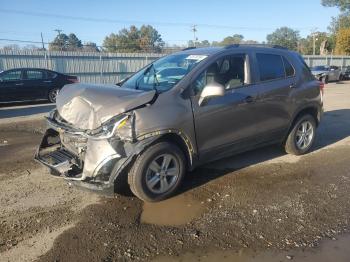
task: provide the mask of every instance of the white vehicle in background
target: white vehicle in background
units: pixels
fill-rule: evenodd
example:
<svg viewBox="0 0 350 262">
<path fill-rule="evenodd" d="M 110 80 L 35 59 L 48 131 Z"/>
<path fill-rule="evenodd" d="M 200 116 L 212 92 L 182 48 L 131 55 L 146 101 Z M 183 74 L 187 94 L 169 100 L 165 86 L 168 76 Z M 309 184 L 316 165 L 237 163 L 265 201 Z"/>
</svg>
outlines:
<svg viewBox="0 0 350 262">
<path fill-rule="evenodd" d="M 311 68 L 311 70 L 312 74 L 320 81 L 321 81 L 326 84 L 331 81 L 338 81 L 342 80 L 343 76 L 341 68 L 337 66 L 315 66 Z"/>
</svg>

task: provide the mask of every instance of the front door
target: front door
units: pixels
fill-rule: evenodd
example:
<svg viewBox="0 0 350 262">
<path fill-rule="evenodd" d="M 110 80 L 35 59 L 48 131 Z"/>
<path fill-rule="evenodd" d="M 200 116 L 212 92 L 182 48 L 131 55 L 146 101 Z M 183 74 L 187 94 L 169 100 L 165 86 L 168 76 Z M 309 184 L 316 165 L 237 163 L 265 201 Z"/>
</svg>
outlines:
<svg viewBox="0 0 350 262">
<path fill-rule="evenodd" d="M 23 88 L 24 82 L 23 84 L 22 70 L 18 69 L 18 70 L 14 69 L 16 70 L 12 70 L 6 71 L 0 74 L 0 102 L 5 102 L 22 101 L 24 97 L 23 98 L 23 93 L 21 92 L 22 86 Z"/>
<path fill-rule="evenodd" d="M 201 160 L 206 161 L 210 159 L 219 158 L 231 151 L 239 150 L 242 145 L 246 146 L 247 144 L 238 142 L 247 141 L 255 135 L 257 130 L 254 124 L 254 119 L 258 113 L 256 109 L 256 101 L 258 97 L 258 91 L 256 86 L 251 84 L 249 72 L 249 56 L 246 54 L 235 54 L 220 58 L 215 62 L 210 65 L 193 81 L 192 86 L 195 95 L 191 97 L 197 141 L 197 147 Z M 225 87 L 225 95 L 220 97 L 212 97 L 199 106 L 199 100 L 200 94 L 204 87 L 212 82 L 215 82 Z"/>
</svg>

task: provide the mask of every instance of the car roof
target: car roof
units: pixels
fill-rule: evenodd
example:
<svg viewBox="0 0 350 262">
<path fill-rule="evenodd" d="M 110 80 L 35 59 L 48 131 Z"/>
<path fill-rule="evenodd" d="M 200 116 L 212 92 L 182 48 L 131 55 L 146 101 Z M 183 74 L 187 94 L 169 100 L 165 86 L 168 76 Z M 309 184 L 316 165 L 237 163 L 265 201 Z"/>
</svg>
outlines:
<svg viewBox="0 0 350 262">
<path fill-rule="evenodd" d="M 207 47 L 197 48 L 193 47 L 191 48 L 187 48 L 177 53 L 178 54 L 200 55 L 211 55 L 230 50 L 244 50 L 269 51 L 274 50 L 284 52 L 295 53 L 295 52 L 283 47 L 275 45 L 268 45 L 260 44 L 262 45 L 257 44 L 253 45 L 247 44 L 232 44 L 234 45 L 230 45 L 222 47 Z"/>
<path fill-rule="evenodd" d="M 28 67 L 24 67 L 22 68 L 14 68 L 1 71 L 2 72 L 10 71 L 15 70 L 42 70 L 55 73 L 58 74 L 60 73 L 49 69 L 39 68 L 32 68 Z"/>
</svg>

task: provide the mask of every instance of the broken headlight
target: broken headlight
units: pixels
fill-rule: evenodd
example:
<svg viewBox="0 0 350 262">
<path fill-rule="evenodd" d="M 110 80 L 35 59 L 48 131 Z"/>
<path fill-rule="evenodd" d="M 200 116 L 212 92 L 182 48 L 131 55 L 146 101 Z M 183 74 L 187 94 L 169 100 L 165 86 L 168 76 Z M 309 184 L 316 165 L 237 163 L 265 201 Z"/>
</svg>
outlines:
<svg viewBox="0 0 350 262">
<path fill-rule="evenodd" d="M 93 130 L 88 130 L 87 134 L 90 138 L 97 139 L 104 139 L 109 138 L 113 136 L 117 136 L 121 138 L 122 139 L 131 140 L 133 139 L 132 126 L 133 116 L 128 114 L 122 114 L 112 118 L 104 123 L 98 128 Z"/>
</svg>

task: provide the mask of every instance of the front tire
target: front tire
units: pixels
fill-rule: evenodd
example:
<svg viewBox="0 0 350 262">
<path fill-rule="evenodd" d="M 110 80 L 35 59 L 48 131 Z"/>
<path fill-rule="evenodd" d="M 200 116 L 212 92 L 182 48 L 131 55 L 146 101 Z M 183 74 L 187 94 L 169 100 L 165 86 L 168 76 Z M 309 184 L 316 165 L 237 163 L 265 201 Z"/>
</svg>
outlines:
<svg viewBox="0 0 350 262">
<path fill-rule="evenodd" d="M 338 82 L 343 80 L 344 78 L 344 77 L 341 73 L 339 76 Z"/>
<path fill-rule="evenodd" d="M 151 146 L 138 156 L 133 165 L 128 175 L 128 181 L 131 191 L 140 199 L 147 202 L 154 202 L 163 200 L 173 195 L 180 185 L 185 175 L 186 169 L 186 161 L 183 151 L 173 144 L 168 142 L 160 142 Z"/>
<path fill-rule="evenodd" d="M 55 103 L 56 102 L 56 98 L 59 92 L 59 89 L 57 88 L 53 88 L 55 89 L 50 90 L 48 95 L 48 99 L 51 103 Z"/>
<path fill-rule="evenodd" d="M 305 154 L 310 151 L 314 143 L 316 134 L 316 122 L 314 117 L 308 114 L 307 114 L 300 117 L 296 120 L 294 125 L 290 131 L 285 143 L 285 151 L 290 154 L 297 155 L 301 155 Z"/>
</svg>

